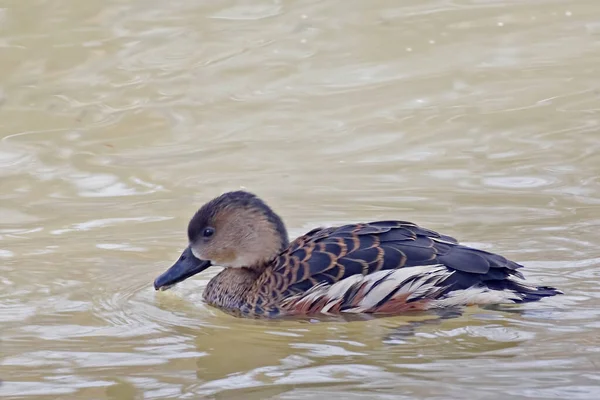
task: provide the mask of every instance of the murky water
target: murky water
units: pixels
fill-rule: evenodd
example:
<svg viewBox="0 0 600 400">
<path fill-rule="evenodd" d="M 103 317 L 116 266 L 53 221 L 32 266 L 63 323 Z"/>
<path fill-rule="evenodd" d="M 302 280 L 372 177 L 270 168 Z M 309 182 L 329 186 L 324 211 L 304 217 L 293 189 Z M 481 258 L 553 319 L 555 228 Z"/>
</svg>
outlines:
<svg viewBox="0 0 600 400">
<path fill-rule="evenodd" d="M 600 80 L 600 8 L 596 0 L 264 1 L 147 1 L 5 0 L 0 9 L 0 300 L 1 340 L 0 395 L 11 398 L 110 399 L 188 398 L 275 399 L 434 399 L 600 399 Z M 236 319 L 202 304 L 201 291 L 216 270 L 187 281 L 170 292 L 154 293 L 150 282 L 180 254 L 189 217 L 206 199 L 241 186 L 258 193 L 284 217 L 293 236 L 321 224 L 391 218 L 410 220 L 525 263 L 530 280 L 562 288 L 567 295 L 524 306 L 495 309 L 472 308 L 453 318 L 423 315 L 356 321 L 264 321 Z"/>
</svg>

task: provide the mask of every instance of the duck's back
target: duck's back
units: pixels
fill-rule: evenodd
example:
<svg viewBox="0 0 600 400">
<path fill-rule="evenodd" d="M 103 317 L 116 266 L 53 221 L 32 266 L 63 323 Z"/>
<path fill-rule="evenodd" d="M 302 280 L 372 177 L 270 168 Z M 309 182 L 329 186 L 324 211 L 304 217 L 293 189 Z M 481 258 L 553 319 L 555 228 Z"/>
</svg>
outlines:
<svg viewBox="0 0 600 400">
<path fill-rule="evenodd" d="M 393 314 L 405 311 L 457 305 L 532 301 L 561 292 L 553 288 L 526 285 L 518 269 L 522 266 L 499 255 L 461 245 L 455 239 L 404 221 L 382 221 L 313 230 L 294 240 L 257 282 L 248 304 L 254 312 L 298 314 L 356 312 Z"/>
</svg>

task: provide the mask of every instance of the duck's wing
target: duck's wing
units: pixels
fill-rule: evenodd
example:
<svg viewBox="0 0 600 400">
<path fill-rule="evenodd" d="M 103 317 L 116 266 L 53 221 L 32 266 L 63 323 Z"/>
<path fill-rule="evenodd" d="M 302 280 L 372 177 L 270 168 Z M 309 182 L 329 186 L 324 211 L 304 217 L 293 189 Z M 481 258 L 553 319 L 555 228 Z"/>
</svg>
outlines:
<svg viewBox="0 0 600 400">
<path fill-rule="evenodd" d="M 330 303 L 329 308 L 350 308 L 370 293 L 377 293 L 369 303 L 380 308 L 404 293 L 404 305 L 409 297 L 416 306 L 415 301 L 421 299 L 438 299 L 449 293 L 476 287 L 484 287 L 499 291 L 507 289 L 508 277 L 523 277 L 517 270 L 522 266 L 499 255 L 461 245 L 456 239 L 405 221 L 383 221 L 314 230 L 295 240 L 275 261 L 273 267 L 260 282 L 262 297 L 284 299 L 288 303 L 316 309 Z M 330 302 L 335 296 L 339 300 L 333 307 Z"/>
<path fill-rule="evenodd" d="M 452 270 L 479 275 L 491 279 L 501 279 L 522 266 L 498 255 L 460 245 L 456 239 L 405 221 L 383 221 L 314 230 L 295 240 L 290 246 L 276 261 L 274 273 L 282 275 L 282 283 L 287 284 L 289 294 L 301 292 L 323 283 L 332 284 L 356 274 L 367 275 L 380 271 L 422 266 L 443 265 Z"/>
</svg>

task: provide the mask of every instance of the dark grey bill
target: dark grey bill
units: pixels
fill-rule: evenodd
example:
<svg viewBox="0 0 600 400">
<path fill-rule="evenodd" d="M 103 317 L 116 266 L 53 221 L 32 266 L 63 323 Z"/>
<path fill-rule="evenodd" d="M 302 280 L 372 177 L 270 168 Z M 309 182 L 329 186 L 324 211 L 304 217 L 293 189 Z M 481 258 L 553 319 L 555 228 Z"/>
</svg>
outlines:
<svg viewBox="0 0 600 400">
<path fill-rule="evenodd" d="M 180 257 L 175 264 L 174 264 L 154 281 L 154 286 L 155 290 L 166 290 L 176 284 L 185 280 L 190 277 L 203 271 L 212 265 L 209 260 L 202 260 L 195 257 L 192 252 L 190 247 L 188 246 L 182 253 Z"/>
</svg>

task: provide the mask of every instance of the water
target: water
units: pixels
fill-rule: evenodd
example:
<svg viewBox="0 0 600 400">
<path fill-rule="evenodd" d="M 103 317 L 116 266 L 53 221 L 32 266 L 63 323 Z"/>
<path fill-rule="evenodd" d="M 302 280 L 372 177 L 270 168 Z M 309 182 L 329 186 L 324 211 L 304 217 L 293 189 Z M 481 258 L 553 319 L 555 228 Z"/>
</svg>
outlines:
<svg viewBox="0 0 600 400">
<path fill-rule="evenodd" d="M 600 9 L 594 0 L 496 1 L 492 0 L 370 1 L 144 1 L 6 0 L 0 9 L 0 304 L 1 333 L 0 396 L 18 399 L 140 399 L 165 398 L 274 399 L 463 399 L 596 399 L 600 397 L 600 236 L 600 84 Z M 410 220 L 523 263 L 530 281 L 560 287 L 567 295 L 520 307 L 470 308 L 461 315 L 419 315 L 358 321 L 328 320 L 270 321 L 237 319 L 202 304 L 201 291 L 216 269 L 163 293 L 154 293 L 150 282 L 176 259 L 184 245 L 186 222 L 199 205 L 221 192 L 242 187 L 258 193 L 284 217 L 292 236 L 322 224 L 394 218 Z"/>
</svg>

